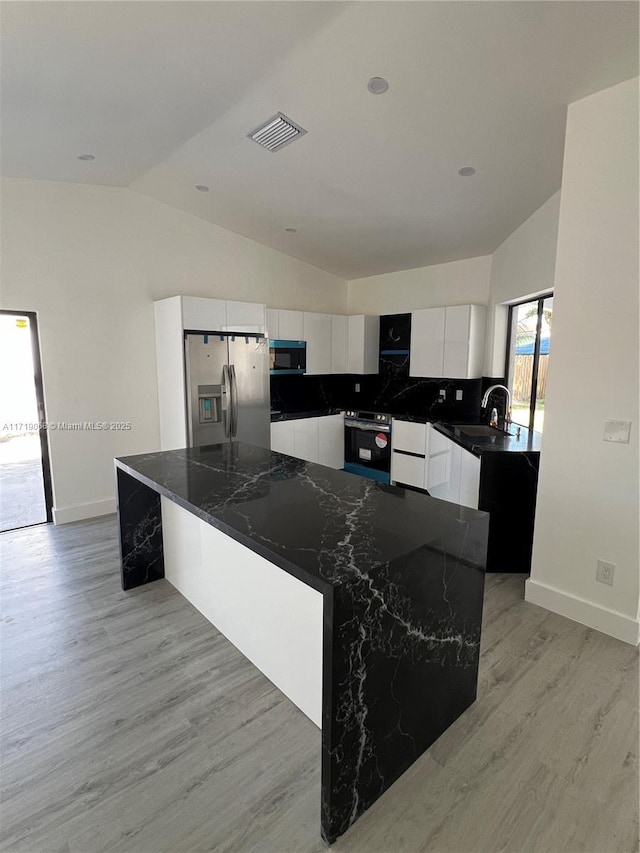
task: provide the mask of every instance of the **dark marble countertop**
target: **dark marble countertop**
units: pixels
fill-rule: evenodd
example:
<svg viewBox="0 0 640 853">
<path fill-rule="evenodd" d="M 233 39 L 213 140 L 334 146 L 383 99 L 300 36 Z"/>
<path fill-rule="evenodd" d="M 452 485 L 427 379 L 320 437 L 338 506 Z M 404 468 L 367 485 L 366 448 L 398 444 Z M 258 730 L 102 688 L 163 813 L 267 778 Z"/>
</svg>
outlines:
<svg viewBox="0 0 640 853">
<path fill-rule="evenodd" d="M 239 442 L 125 457 L 116 461 L 123 589 L 129 589 L 164 577 L 164 560 L 161 499 L 162 495 L 323 594 L 321 831 L 326 843 L 332 843 L 409 767 L 474 700 L 476 695 L 489 520 L 488 514 Z M 282 608 L 281 601 L 265 601 L 265 607 Z"/>
<path fill-rule="evenodd" d="M 475 424 L 453 424 L 435 421 L 434 426 L 438 431 L 475 455 L 480 456 L 486 453 L 504 452 L 513 453 L 533 452 L 539 453 L 541 446 L 542 434 L 520 427 L 520 437 L 517 436 L 517 425 L 512 425 L 509 434 L 497 429 L 491 431 L 491 435 L 471 435 L 465 432 L 465 425 L 472 430 L 474 426 L 487 426 Z"/>
<path fill-rule="evenodd" d="M 429 547 L 483 567 L 487 514 L 415 493 L 239 442 L 202 447 L 152 453 L 116 459 L 117 466 L 317 589 L 344 584 L 417 549 Z M 461 538 L 460 531 L 464 525 L 468 534 Z"/>
<path fill-rule="evenodd" d="M 271 422 L 283 421 L 328 416 L 339 414 L 344 410 L 337 408 L 326 408 L 323 409 L 291 413 L 287 413 L 280 411 L 271 410 Z"/>
</svg>

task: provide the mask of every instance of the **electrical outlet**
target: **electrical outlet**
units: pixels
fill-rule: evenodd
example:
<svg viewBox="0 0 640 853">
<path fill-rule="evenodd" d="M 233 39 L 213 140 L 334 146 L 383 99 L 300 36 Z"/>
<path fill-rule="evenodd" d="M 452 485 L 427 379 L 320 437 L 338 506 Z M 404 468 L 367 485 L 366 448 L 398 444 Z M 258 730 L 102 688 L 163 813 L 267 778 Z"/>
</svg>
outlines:
<svg viewBox="0 0 640 853">
<path fill-rule="evenodd" d="M 461 389 L 457 389 L 456 392 L 456 401 L 461 401 L 463 398 L 463 390 Z"/>
<path fill-rule="evenodd" d="M 446 390 L 444 389 L 440 389 L 439 392 L 439 396 L 442 400 L 446 399 Z"/>
<path fill-rule="evenodd" d="M 612 586 L 614 585 L 614 580 L 615 564 L 601 560 L 597 560 L 596 580 L 601 583 Z"/>
<path fill-rule="evenodd" d="M 360 392 L 360 383 L 355 383 L 355 392 L 358 393 Z"/>
</svg>

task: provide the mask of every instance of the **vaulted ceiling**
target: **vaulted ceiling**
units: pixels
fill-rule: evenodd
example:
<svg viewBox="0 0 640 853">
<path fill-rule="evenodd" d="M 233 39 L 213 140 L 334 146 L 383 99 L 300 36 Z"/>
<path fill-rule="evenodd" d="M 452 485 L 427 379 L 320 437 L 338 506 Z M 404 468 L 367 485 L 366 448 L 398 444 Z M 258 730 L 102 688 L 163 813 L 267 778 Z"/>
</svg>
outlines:
<svg viewBox="0 0 640 853">
<path fill-rule="evenodd" d="M 634 2 L 535 2 L 402 2 L 153 2 L 4 2 L 1 8 L 2 52 L 1 144 L 2 175 L 128 187 L 349 279 L 490 253 L 560 186 L 567 104 L 638 74 L 638 4 Z M 280 110 L 308 132 L 275 154 L 260 147 L 246 135 Z M 366 84 L 375 75 L 389 82 L 386 94 L 371 94 Z M 473 166 L 475 175 L 461 178 L 459 168 Z"/>
</svg>

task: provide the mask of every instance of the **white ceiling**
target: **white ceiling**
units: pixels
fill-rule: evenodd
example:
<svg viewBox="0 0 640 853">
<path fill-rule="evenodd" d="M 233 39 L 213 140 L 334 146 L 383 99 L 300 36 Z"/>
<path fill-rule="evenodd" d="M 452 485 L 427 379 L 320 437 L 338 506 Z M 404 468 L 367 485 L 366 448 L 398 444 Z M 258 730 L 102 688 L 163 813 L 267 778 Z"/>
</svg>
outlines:
<svg viewBox="0 0 640 853">
<path fill-rule="evenodd" d="M 463 2 L 269 2 L 6 2 L 2 3 L 2 175 L 125 186 L 230 229 L 348 279 L 490 253 L 560 186 L 566 104 L 638 74 L 638 3 L 603 0 Z M 245 136 L 279 109 L 309 132 L 277 153 L 269 153 Z M 391 86 L 385 95 L 371 95 L 365 87 L 370 76 L 385 76 Z M 461 179 L 456 171 L 467 164 L 476 167 L 476 176 Z M 82 152 L 96 155 L 92 163 L 77 160 Z M 208 194 L 195 191 L 196 183 L 210 186 Z"/>
</svg>

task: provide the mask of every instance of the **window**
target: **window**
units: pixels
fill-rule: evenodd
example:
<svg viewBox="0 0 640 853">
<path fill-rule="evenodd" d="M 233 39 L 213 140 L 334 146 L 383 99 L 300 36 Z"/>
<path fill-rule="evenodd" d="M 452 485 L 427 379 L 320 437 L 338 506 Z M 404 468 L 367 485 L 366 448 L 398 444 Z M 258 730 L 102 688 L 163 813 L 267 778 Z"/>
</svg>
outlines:
<svg viewBox="0 0 640 853">
<path fill-rule="evenodd" d="M 507 382 L 512 398 L 512 418 L 513 422 L 537 431 L 543 432 L 546 385 L 551 336 L 553 305 L 553 296 L 549 294 L 532 300 L 510 306 L 509 313 L 509 333 L 507 353 Z"/>
</svg>

